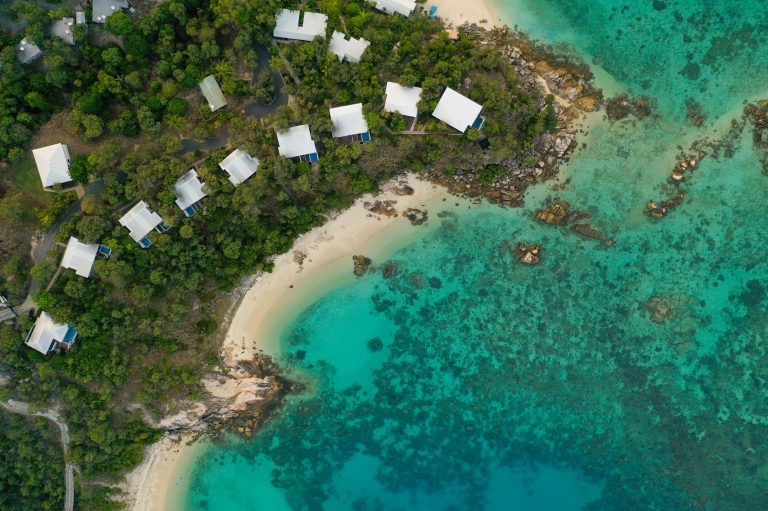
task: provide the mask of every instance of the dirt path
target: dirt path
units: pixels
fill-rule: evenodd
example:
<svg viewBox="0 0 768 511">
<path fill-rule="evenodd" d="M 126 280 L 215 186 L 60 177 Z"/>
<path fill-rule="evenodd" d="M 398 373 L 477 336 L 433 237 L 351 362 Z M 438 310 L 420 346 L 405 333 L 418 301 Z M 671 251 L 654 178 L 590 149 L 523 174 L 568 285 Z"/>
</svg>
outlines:
<svg viewBox="0 0 768 511">
<path fill-rule="evenodd" d="M 60 421 L 60 417 L 56 411 L 52 411 L 29 413 L 29 404 L 9 399 L 8 403 L 0 401 L 0 405 L 7 410 L 12 412 L 30 416 L 39 416 L 44 417 L 56 423 L 60 430 L 65 460 L 67 455 L 70 439 L 68 433 L 68 426 L 64 423 Z M 65 470 L 65 482 L 66 490 L 64 511 L 74 511 L 74 465 L 66 461 Z"/>
</svg>

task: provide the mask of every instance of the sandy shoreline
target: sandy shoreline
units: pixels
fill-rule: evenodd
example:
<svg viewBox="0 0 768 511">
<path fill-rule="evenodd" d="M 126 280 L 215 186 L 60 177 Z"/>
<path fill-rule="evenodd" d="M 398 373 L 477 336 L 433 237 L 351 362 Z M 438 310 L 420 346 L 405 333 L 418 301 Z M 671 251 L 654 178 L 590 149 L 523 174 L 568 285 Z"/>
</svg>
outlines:
<svg viewBox="0 0 768 511">
<path fill-rule="evenodd" d="M 489 2 L 485 0 L 431 0 L 423 6 L 427 10 L 433 5 L 437 6 L 436 16 L 456 27 L 458 27 L 466 22 L 478 24 L 480 26 L 489 29 L 502 24 L 500 18 L 492 8 Z M 479 23 L 484 19 L 484 23 Z"/>
<path fill-rule="evenodd" d="M 414 227 L 400 215 L 393 217 L 372 214 L 363 207 L 365 202 L 392 200 L 397 201 L 395 208 L 400 212 L 410 207 L 419 208 L 428 203 L 442 203 L 442 198 L 450 197 L 446 189 L 438 185 L 416 179 L 414 174 L 400 180 L 414 189 L 414 195 L 397 195 L 390 191 L 375 196 L 367 195 L 356 201 L 354 205 L 326 224 L 307 233 L 297 240 L 290 251 L 276 258 L 274 272 L 266 274 L 247 291 L 232 319 L 221 353 L 228 365 L 239 359 L 249 359 L 257 352 L 276 353 L 277 345 L 275 337 L 282 326 L 311 304 L 318 294 L 327 292 L 329 285 L 342 286 L 354 280 L 351 256 L 358 253 L 368 255 L 385 254 L 407 243 L 409 239 L 422 235 L 426 226 Z M 124 500 L 132 511 L 168 511 L 181 509 L 182 487 L 189 476 L 195 455 L 205 448 L 198 442 L 187 446 L 191 436 L 182 436 L 180 442 L 166 436 L 146 449 L 145 461 L 128 474 L 122 488 L 128 497 Z M 293 260 L 295 251 L 307 254 L 301 266 Z"/>
</svg>

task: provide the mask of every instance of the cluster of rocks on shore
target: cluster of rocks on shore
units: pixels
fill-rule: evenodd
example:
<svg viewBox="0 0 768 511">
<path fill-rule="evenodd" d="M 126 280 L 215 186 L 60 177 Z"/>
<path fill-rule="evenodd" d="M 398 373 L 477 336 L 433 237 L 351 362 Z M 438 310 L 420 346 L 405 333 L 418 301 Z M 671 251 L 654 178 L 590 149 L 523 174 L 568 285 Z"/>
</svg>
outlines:
<svg viewBox="0 0 768 511">
<path fill-rule="evenodd" d="M 534 140 L 526 150 L 516 156 L 503 158 L 495 163 L 505 170 L 505 177 L 494 177 L 493 182 L 488 184 L 480 183 L 477 177 L 481 168 L 467 169 L 448 177 L 442 169 L 426 169 L 425 176 L 428 180 L 442 184 L 454 193 L 487 198 L 490 202 L 516 207 L 524 205 L 522 195 L 529 184 L 555 176 L 560 160 L 568 157 L 576 148 L 576 132 L 571 123 L 583 113 L 597 110 L 602 103 L 602 92 L 591 85 L 592 74 L 585 63 L 573 61 L 537 46 L 520 33 L 515 32 L 506 27 L 488 30 L 475 24 L 464 23 L 458 30 L 478 35 L 482 40 L 497 45 L 504 56 L 509 60 L 525 87 L 542 90 L 543 96 L 551 92 L 569 101 L 570 107 L 557 102 L 552 103 L 560 121 L 556 133 L 546 133 Z M 545 108 L 546 104 L 542 98 L 540 108 Z"/>
</svg>

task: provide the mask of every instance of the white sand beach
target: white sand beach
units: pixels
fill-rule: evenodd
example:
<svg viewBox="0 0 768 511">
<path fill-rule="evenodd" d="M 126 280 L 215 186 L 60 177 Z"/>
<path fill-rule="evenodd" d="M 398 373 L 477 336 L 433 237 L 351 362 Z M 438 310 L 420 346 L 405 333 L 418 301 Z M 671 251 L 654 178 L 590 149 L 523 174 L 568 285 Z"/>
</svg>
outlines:
<svg viewBox="0 0 768 511">
<path fill-rule="evenodd" d="M 240 359 L 250 359 L 258 350 L 273 354 L 276 347 L 276 336 L 282 326 L 312 302 L 319 292 L 328 292 L 329 277 L 339 286 L 354 280 L 352 255 L 360 253 L 371 257 L 388 254 L 407 243 L 409 238 L 422 235 L 425 229 L 435 228 L 440 223 L 432 221 L 433 226 L 413 226 L 400 213 L 396 218 L 373 214 L 364 208 L 364 202 L 392 200 L 397 201 L 395 208 L 401 213 L 409 207 L 423 209 L 422 205 L 436 207 L 450 196 L 445 188 L 426 182 L 417 180 L 415 175 L 408 175 L 407 179 L 400 179 L 414 189 L 414 195 L 396 195 L 390 191 L 376 196 L 366 195 L 333 220 L 303 235 L 289 252 L 277 257 L 273 273 L 266 273 L 246 293 L 231 322 L 221 353 L 229 365 Z M 147 448 L 145 461 L 126 476 L 126 483 L 123 487 L 128 496 L 125 500 L 132 511 L 170 511 L 182 508 L 180 498 L 192 468 L 195 455 L 204 450 L 204 445 L 199 442 L 188 445 L 191 436 L 183 436 L 180 442 L 167 437 Z M 295 251 L 306 255 L 301 266 L 293 260 Z"/>
<path fill-rule="evenodd" d="M 360 254 L 375 258 L 405 244 L 408 233 L 422 233 L 400 214 L 396 217 L 372 214 L 363 207 L 365 202 L 396 200 L 395 209 L 401 213 L 408 208 L 421 208 L 431 202 L 449 196 L 446 188 L 419 180 L 413 175 L 409 175 L 406 183 L 414 189 L 414 195 L 396 195 L 390 191 L 374 197 L 366 195 L 332 221 L 307 233 L 295 243 L 291 251 L 278 257 L 273 272 L 266 274 L 246 294 L 232 321 L 222 349 L 222 357 L 230 364 L 238 359 L 250 359 L 259 349 L 271 355 L 276 348 L 276 337 L 281 327 L 312 302 L 319 293 L 327 293 L 329 285 L 342 285 L 354 280 L 352 255 Z M 305 254 L 302 266 L 293 260 L 296 252 Z M 333 283 L 329 284 L 329 272 L 333 272 Z"/>
<path fill-rule="evenodd" d="M 466 22 L 479 24 L 478 25 L 489 29 L 495 26 L 503 24 L 495 12 L 490 3 L 485 0 L 430 0 L 424 6 L 425 10 L 429 10 L 432 5 L 439 7 L 434 15 L 440 18 L 456 27 L 460 26 Z M 480 23 L 483 19 L 486 22 Z"/>
</svg>

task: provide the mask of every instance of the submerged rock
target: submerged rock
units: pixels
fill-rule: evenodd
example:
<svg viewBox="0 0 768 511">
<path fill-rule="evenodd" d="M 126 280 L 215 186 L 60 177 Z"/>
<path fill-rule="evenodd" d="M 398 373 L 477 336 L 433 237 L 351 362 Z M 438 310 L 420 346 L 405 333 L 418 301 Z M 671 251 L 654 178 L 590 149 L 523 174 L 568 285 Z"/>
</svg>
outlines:
<svg viewBox="0 0 768 511">
<path fill-rule="evenodd" d="M 563 202 L 550 205 L 543 210 L 537 210 L 534 214 L 534 218 L 544 223 L 551 224 L 561 225 L 565 224 L 569 214 L 569 204 L 563 201 Z"/>
<path fill-rule="evenodd" d="M 381 339 L 377 337 L 367 341 L 367 346 L 371 352 L 378 352 L 382 350 L 383 348 L 383 343 Z"/>
<path fill-rule="evenodd" d="M 382 273 L 384 278 L 388 278 L 393 277 L 397 275 L 398 265 L 397 261 L 387 261 L 382 267 Z"/>
<path fill-rule="evenodd" d="M 518 259 L 522 263 L 532 265 L 537 265 L 540 261 L 542 246 L 535 244 L 528 246 L 522 244 L 517 244 L 513 253 L 514 257 Z"/>
</svg>

